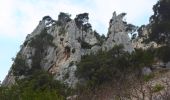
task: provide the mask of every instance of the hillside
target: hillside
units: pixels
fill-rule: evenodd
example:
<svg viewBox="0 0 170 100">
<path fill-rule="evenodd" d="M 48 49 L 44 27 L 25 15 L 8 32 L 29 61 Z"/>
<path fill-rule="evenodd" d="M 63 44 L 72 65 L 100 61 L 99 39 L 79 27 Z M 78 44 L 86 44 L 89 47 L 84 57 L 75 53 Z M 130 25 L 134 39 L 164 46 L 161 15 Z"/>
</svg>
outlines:
<svg viewBox="0 0 170 100">
<path fill-rule="evenodd" d="M 159 0 L 156 5 L 153 5 L 154 15 L 150 17 L 150 23 L 147 25 L 143 25 L 139 27 L 125 21 L 124 17 L 126 13 L 117 14 L 114 12 L 110 20 L 108 29 L 107 36 L 101 35 L 93 29 L 91 25 L 88 21 L 89 20 L 88 13 L 79 14 L 72 20 L 70 14 L 62 12 L 58 15 L 58 19 L 55 20 L 49 16 L 44 16 L 35 29 L 31 34 L 28 34 L 17 55 L 10 69 L 8 74 L 0 87 L 0 100 L 74 100 L 146 100 L 170 100 L 170 93 L 169 89 L 170 85 L 170 69 L 170 39 L 169 35 L 170 31 L 169 24 L 170 26 L 170 2 L 167 0 Z M 130 33 L 133 38 L 128 38 Z"/>
</svg>

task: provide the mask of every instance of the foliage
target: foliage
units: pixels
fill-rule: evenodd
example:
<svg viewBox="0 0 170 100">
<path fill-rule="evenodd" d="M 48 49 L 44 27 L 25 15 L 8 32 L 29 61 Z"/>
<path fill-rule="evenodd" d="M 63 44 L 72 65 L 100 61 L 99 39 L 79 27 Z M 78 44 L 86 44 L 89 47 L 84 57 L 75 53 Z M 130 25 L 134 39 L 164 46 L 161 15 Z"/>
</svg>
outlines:
<svg viewBox="0 0 170 100">
<path fill-rule="evenodd" d="M 135 25 L 131 24 L 127 24 L 126 31 L 133 33 L 134 32 L 138 29 L 137 28 Z"/>
<path fill-rule="evenodd" d="M 145 75 L 143 76 L 143 80 L 147 82 L 152 79 L 153 79 L 155 75 L 153 74 L 148 74 L 150 75 Z"/>
<path fill-rule="evenodd" d="M 75 20 L 76 24 L 78 27 L 79 28 L 81 28 L 85 22 L 86 23 L 88 21 L 89 17 L 88 18 L 88 13 L 82 13 L 84 14 L 80 14 L 76 16 Z"/>
<path fill-rule="evenodd" d="M 156 43 L 165 44 L 170 44 L 170 1 L 168 0 L 159 0 L 156 5 L 153 6 L 154 16 L 153 14 L 150 18 L 151 26 L 151 32 L 150 36 L 149 36 L 151 40 L 158 42 Z"/>
<path fill-rule="evenodd" d="M 65 100 L 65 97 L 68 95 L 69 89 L 67 86 L 60 82 L 53 79 L 53 76 L 41 70 L 40 70 L 30 76 L 26 78 L 21 80 L 17 80 L 17 84 L 16 84 L 11 87 L 0 87 L 0 94 L 1 100 Z"/>
<path fill-rule="evenodd" d="M 83 79 L 88 83 L 85 84 L 94 87 L 102 84 L 106 82 L 106 83 L 113 80 L 123 80 L 131 74 L 141 75 L 141 69 L 144 67 L 151 65 L 152 62 L 153 64 L 153 58 L 154 58 L 151 52 L 152 51 L 136 50 L 134 53 L 133 51 L 130 55 L 129 53 L 124 51 L 122 45 L 119 46 L 115 46 L 114 48 L 107 52 L 100 51 L 96 54 L 89 55 L 83 56 L 81 62 L 77 65 L 78 67 L 76 73 L 75 73 L 78 78 Z"/>
<path fill-rule="evenodd" d="M 22 44 L 25 46 L 27 45 L 28 41 L 26 41 Z"/>
<path fill-rule="evenodd" d="M 76 40 L 81 44 L 81 48 L 86 49 L 92 49 L 90 48 L 94 45 L 91 45 L 84 40 L 83 41 L 80 37 Z"/>
<path fill-rule="evenodd" d="M 52 37 L 51 35 L 47 33 L 46 29 L 43 29 L 41 33 L 37 35 L 33 38 L 32 39 L 29 43 L 29 46 L 35 48 L 35 53 L 33 57 L 32 58 L 32 62 L 33 60 L 32 64 L 32 68 L 34 68 L 31 70 L 40 69 L 41 69 L 40 66 L 41 59 L 42 59 L 44 55 L 43 56 L 44 49 L 48 47 L 49 46 L 57 47 L 52 43 L 53 39 L 53 35 Z"/>
<path fill-rule="evenodd" d="M 155 56 L 164 62 L 166 62 L 170 61 L 170 47 L 168 46 L 163 46 L 161 47 L 156 49 L 155 54 Z"/>
<path fill-rule="evenodd" d="M 29 68 L 26 62 L 23 57 L 19 54 L 18 54 L 14 60 L 14 64 L 12 66 L 13 73 L 15 76 L 19 76 L 28 74 Z"/>
<path fill-rule="evenodd" d="M 69 67 L 70 67 L 74 65 L 74 61 L 72 61 L 69 63 Z"/>
<path fill-rule="evenodd" d="M 132 40 L 136 39 L 137 35 L 136 33 L 133 33 L 131 39 Z"/>
<path fill-rule="evenodd" d="M 152 92 L 158 92 L 164 89 L 165 87 L 164 86 L 160 84 L 156 84 L 156 85 L 152 87 Z"/>
<path fill-rule="evenodd" d="M 16 76 L 22 76 L 20 75 L 28 76 L 34 74 L 36 72 L 38 71 L 36 70 L 41 70 L 41 65 L 40 67 L 41 59 L 42 59 L 44 55 L 43 56 L 44 48 L 45 48 L 49 45 L 54 46 L 53 42 L 52 44 L 53 37 L 51 35 L 47 34 L 46 30 L 44 29 L 40 34 L 35 36 L 32 40 L 28 42 L 28 45 L 35 48 L 35 53 L 32 57 L 31 60 L 32 58 L 32 63 L 31 68 L 29 68 L 26 62 L 24 57 L 19 53 L 17 55 L 15 59 L 14 60 L 14 64 L 12 65 L 13 73 Z"/>
<path fill-rule="evenodd" d="M 82 29 L 86 32 L 92 27 L 90 23 L 87 23 L 83 25 Z"/>
<path fill-rule="evenodd" d="M 95 31 L 94 30 L 94 35 L 97 39 L 99 41 L 98 44 L 99 45 L 101 46 L 106 38 L 104 35 L 100 36 L 99 33 L 98 33 Z"/>
<path fill-rule="evenodd" d="M 46 29 L 43 29 L 40 34 L 37 35 L 33 38 L 32 39 L 29 44 L 30 48 L 31 47 L 42 49 L 48 45 L 54 46 L 53 42 L 52 44 L 53 39 L 53 35 L 52 37 L 51 35 L 47 33 Z"/>
<path fill-rule="evenodd" d="M 45 16 L 44 15 L 43 20 L 50 20 L 53 19 L 49 16 Z"/>
<path fill-rule="evenodd" d="M 70 19 L 71 15 L 70 14 L 62 12 L 60 12 L 60 14 L 58 16 L 58 21 L 63 22 L 61 23 L 66 22 L 67 22 L 71 21 L 71 17 Z"/>
<path fill-rule="evenodd" d="M 50 46 L 54 46 L 52 42 L 53 38 L 51 35 L 47 34 L 46 30 L 43 30 L 40 34 L 35 36 L 32 40 L 28 42 L 28 45 L 34 48 L 35 48 L 35 53 L 32 58 L 32 68 L 28 69 L 29 68 L 26 63 L 23 57 L 19 54 L 17 56 L 14 60 L 14 63 L 12 67 L 13 68 L 13 72 L 15 76 L 19 76 L 23 75 L 26 76 L 22 79 L 16 78 L 16 84 L 10 87 L 4 87 L 0 86 L 0 99 L 3 98 L 3 100 L 65 100 L 65 98 L 68 94 L 70 89 L 64 84 L 58 81 L 53 79 L 53 76 L 46 72 L 44 72 L 40 65 L 42 59 L 44 55 L 43 53 L 45 48 L 50 45 Z"/>
<path fill-rule="evenodd" d="M 88 24 L 89 16 L 88 18 L 88 13 L 84 13 L 77 15 L 75 19 L 74 19 L 78 28 L 83 30 L 87 32 L 89 28 L 90 29 L 91 28 L 91 24 L 89 22 Z"/>
<path fill-rule="evenodd" d="M 93 55 L 83 56 L 81 61 L 78 65 L 78 67 L 76 73 L 75 73 L 78 78 L 82 78 L 86 80 L 88 85 L 95 86 L 99 85 L 112 79 L 112 78 L 117 76 L 118 78 L 121 74 L 120 73 L 124 74 L 121 72 L 125 71 L 125 68 L 128 67 L 126 61 L 126 57 L 121 56 L 122 53 L 125 53 L 120 51 L 122 51 L 120 47 L 118 46 L 107 52 L 103 52 L 101 51 L 97 53 L 99 54 Z M 114 55 L 116 54 L 117 56 Z"/>
<path fill-rule="evenodd" d="M 90 48 L 93 46 L 88 43 L 84 41 L 81 41 L 81 47 L 84 49 L 92 49 Z"/>
<path fill-rule="evenodd" d="M 137 30 L 139 38 L 140 37 L 144 36 L 143 35 L 143 33 L 142 35 L 144 28 L 147 26 L 144 25 L 140 26 Z"/>
<path fill-rule="evenodd" d="M 58 16 L 58 21 L 56 21 L 56 23 L 59 27 L 60 26 L 64 27 L 65 26 L 67 22 L 71 21 L 71 17 L 70 19 L 71 15 L 70 14 L 62 12 L 60 12 L 60 14 Z"/>
<path fill-rule="evenodd" d="M 138 67 L 149 66 L 151 66 L 152 62 L 153 64 L 154 58 L 154 50 L 150 49 L 146 50 L 138 49 L 136 49 L 135 52 L 134 51 L 131 55 L 132 58 L 131 61 L 133 64 L 134 65 Z"/>
</svg>

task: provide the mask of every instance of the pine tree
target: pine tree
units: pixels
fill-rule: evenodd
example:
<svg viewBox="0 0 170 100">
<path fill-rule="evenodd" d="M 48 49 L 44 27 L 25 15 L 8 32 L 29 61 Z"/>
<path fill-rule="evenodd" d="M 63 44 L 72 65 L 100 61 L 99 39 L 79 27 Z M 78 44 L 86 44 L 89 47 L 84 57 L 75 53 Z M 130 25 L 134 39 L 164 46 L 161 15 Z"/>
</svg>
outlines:
<svg viewBox="0 0 170 100">
<path fill-rule="evenodd" d="M 150 40 L 155 41 L 160 44 L 163 44 L 170 45 L 170 0 L 160 0 L 153 6 L 154 16 L 153 14 L 150 18 L 151 28 L 151 32 L 149 38 L 150 36 Z"/>
</svg>

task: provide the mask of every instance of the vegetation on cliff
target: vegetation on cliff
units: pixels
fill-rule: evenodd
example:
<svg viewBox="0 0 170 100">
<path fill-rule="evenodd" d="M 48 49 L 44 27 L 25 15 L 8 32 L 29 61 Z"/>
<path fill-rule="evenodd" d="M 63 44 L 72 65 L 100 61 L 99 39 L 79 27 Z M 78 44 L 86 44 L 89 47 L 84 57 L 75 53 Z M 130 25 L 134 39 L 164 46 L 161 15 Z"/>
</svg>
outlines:
<svg viewBox="0 0 170 100">
<path fill-rule="evenodd" d="M 77 65 L 77 69 L 75 74 L 79 81 L 74 90 L 69 87 L 64 83 L 60 81 L 54 80 L 54 75 L 44 71 L 41 66 L 41 61 L 44 56 L 44 48 L 47 48 L 49 46 L 56 47 L 53 43 L 53 36 L 47 33 L 47 30 L 45 29 L 38 35 L 34 37 L 29 41 L 24 42 L 24 46 L 29 46 L 35 49 L 35 54 L 30 58 L 32 61 L 32 68 L 29 67 L 26 62 L 24 57 L 18 53 L 16 57 L 12 66 L 12 73 L 15 77 L 16 83 L 9 87 L 5 87 L 0 85 L 0 100 L 65 100 L 69 96 L 73 94 L 77 94 L 81 100 L 85 100 L 94 98 L 98 97 L 94 94 L 97 94 L 103 97 L 109 95 L 116 99 L 129 98 L 133 97 L 138 99 L 145 96 L 146 96 L 145 85 L 147 82 L 155 77 L 155 73 L 149 74 L 143 74 L 142 70 L 145 68 L 151 69 L 149 70 L 155 69 L 153 65 L 159 61 L 166 63 L 170 61 L 170 2 L 167 0 L 159 0 L 153 8 L 154 14 L 150 19 L 150 30 L 149 37 L 148 41 L 155 41 L 162 46 L 155 48 L 150 47 L 147 50 L 137 49 L 130 53 L 125 51 L 122 45 L 115 45 L 112 49 L 108 51 L 104 51 L 100 50 L 94 54 L 85 55 L 81 57 L 81 61 Z M 82 32 L 82 38 L 83 36 L 83 31 L 87 32 L 92 27 L 88 22 L 88 13 L 84 13 L 76 16 L 74 20 L 77 26 Z M 153 86 L 149 85 L 149 96 L 152 96 L 152 93 L 156 93 L 166 88 L 166 87 L 160 84 L 157 84 Z M 70 15 L 66 13 L 60 13 L 59 18 L 58 25 L 65 25 L 65 23 L 70 21 Z M 79 38 L 78 41 L 80 44 L 82 49 L 91 49 L 93 45 L 89 44 L 82 39 Z M 98 45 L 101 46 L 106 38 L 104 36 L 100 36 L 96 31 L 94 34 L 99 41 Z M 60 28 L 60 35 L 64 34 L 65 32 L 64 28 Z M 129 25 L 126 30 L 131 30 L 136 27 Z M 103 89 L 105 95 L 101 95 L 101 91 L 99 91 Z M 76 49 L 72 49 L 72 53 L 76 53 Z M 47 19 L 51 17 L 47 16 L 42 19 Z M 170 92 L 166 98 L 170 97 Z M 74 65 L 71 62 L 69 66 Z M 69 77 L 67 73 L 65 77 Z M 134 95 L 134 91 L 138 93 Z M 142 95 L 138 98 L 138 94 Z M 143 36 L 140 33 L 139 36 Z M 137 31 L 141 31 L 140 29 Z"/>
<path fill-rule="evenodd" d="M 65 100 L 65 98 L 68 94 L 69 88 L 67 86 L 60 82 L 53 79 L 53 76 L 48 73 L 43 71 L 44 70 L 39 70 L 34 73 L 23 79 L 18 79 L 15 85 L 14 85 L 10 87 L 5 87 L 1 86 L 0 89 L 0 100 Z"/>
</svg>

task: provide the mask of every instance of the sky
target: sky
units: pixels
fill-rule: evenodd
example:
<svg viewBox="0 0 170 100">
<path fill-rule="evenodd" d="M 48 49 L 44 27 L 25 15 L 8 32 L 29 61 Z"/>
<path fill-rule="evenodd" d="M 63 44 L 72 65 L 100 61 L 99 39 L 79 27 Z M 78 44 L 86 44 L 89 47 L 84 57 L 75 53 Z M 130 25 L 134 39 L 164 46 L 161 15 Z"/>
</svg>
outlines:
<svg viewBox="0 0 170 100">
<path fill-rule="evenodd" d="M 89 14 L 89 21 L 92 25 L 92 28 L 101 34 L 107 34 L 107 30 L 109 25 L 109 20 L 111 19 L 112 15 L 112 14 L 115 10 L 118 14 L 123 12 L 127 13 L 125 20 L 129 23 L 140 26 L 141 25 L 149 23 L 149 17 L 153 14 L 152 7 L 155 3 L 156 5 L 157 0 L 0 0 L 0 80 L 3 81 L 3 80 L 7 74 L 13 62 L 11 59 L 12 57 L 13 59 L 19 50 L 21 45 L 25 39 L 26 35 L 31 33 L 35 28 L 38 24 L 42 17 L 48 15 L 57 20 L 57 19 L 59 12 L 65 12 L 70 14 L 73 16 L 70 18 L 75 18 L 76 15 L 81 13 L 88 12 Z"/>
</svg>

